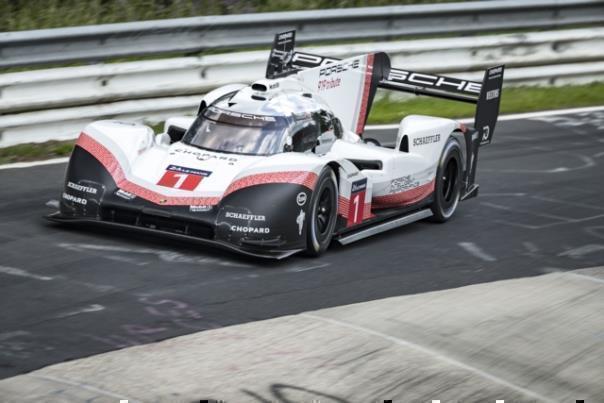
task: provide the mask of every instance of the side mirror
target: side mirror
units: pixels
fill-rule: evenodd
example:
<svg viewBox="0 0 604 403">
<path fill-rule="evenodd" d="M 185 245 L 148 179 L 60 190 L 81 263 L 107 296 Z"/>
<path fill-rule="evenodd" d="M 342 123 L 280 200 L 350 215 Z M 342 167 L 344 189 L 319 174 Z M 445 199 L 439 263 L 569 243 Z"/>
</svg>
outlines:
<svg viewBox="0 0 604 403">
<path fill-rule="evenodd" d="M 179 116 L 175 116 L 167 119 L 164 124 L 163 131 L 169 135 L 171 143 L 177 142 L 181 140 L 189 127 L 192 125 L 195 120 L 195 117 Z"/>
<path fill-rule="evenodd" d="M 157 145 L 164 146 L 169 146 L 171 143 L 170 136 L 166 133 L 160 133 L 162 134 L 157 134 L 155 137 L 155 142 Z"/>
<path fill-rule="evenodd" d="M 166 132 L 170 139 L 170 142 L 173 143 L 180 141 L 183 137 L 187 129 L 173 125 L 170 125 L 167 130 Z"/>
</svg>

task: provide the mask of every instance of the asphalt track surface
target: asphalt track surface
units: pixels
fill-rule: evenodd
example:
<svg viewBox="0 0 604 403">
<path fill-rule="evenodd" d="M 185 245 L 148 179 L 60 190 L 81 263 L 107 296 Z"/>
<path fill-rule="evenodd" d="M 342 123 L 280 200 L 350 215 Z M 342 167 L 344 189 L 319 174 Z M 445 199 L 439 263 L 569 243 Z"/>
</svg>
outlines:
<svg viewBox="0 0 604 403">
<path fill-rule="evenodd" d="M 479 197 L 460 204 L 456 217 L 444 225 L 421 222 L 343 247 L 335 245 L 320 259 L 296 257 L 280 262 L 247 259 L 216 250 L 154 238 L 110 232 L 94 232 L 63 228 L 46 222 L 42 217 L 52 211 L 44 205 L 50 199 L 59 198 L 66 164 L 0 170 L 0 379 L 59 362 L 203 330 L 351 303 L 450 288 L 604 264 L 604 111 L 542 118 L 500 122 L 493 145 L 480 149 L 478 180 L 482 188 Z M 376 135 L 383 140 L 394 135 L 389 131 Z"/>
</svg>

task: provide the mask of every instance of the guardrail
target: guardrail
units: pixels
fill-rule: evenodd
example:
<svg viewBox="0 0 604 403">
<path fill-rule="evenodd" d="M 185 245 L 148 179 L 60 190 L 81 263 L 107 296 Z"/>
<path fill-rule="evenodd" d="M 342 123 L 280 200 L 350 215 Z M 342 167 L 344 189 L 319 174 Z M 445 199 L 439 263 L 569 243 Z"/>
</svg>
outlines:
<svg viewBox="0 0 604 403">
<path fill-rule="evenodd" d="M 172 115 L 194 112 L 203 93 L 219 85 L 236 82 L 249 82 L 264 76 L 268 50 L 229 54 L 41 70 L 0 75 L 0 147 L 25 142 L 73 137 L 87 122 L 105 118 L 118 118 L 153 121 L 158 121 Z M 604 27 L 521 34 L 494 35 L 465 38 L 431 39 L 307 48 L 310 52 L 341 58 L 381 50 L 391 55 L 392 65 L 415 70 L 450 74 L 480 81 L 482 72 L 485 67 L 498 63 L 506 63 L 506 85 L 557 85 L 604 80 Z"/>
<path fill-rule="evenodd" d="M 293 28 L 297 29 L 297 43 L 312 43 L 338 40 L 383 39 L 410 36 L 497 31 L 524 28 L 556 28 L 604 22 L 604 2 L 597 0 L 497 0 L 437 4 L 265 13 L 241 15 L 200 17 L 16 32 L 0 33 L 0 67 L 4 67 L 82 61 L 100 61 L 116 57 L 165 54 L 189 54 L 211 49 L 231 49 L 267 45 L 272 42 L 272 33 Z"/>
<path fill-rule="evenodd" d="M 221 85 L 236 82 L 249 82 L 263 77 L 268 57 L 268 50 L 206 56 L 87 66 L 33 71 L 0 75 L 0 114 L 136 99 L 195 94 L 199 94 Z M 593 28 L 522 34 L 511 34 L 461 38 L 436 39 L 333 46 L 306 49 L 310 52 L 341 58 L 377 51 L 384 51 L 390 55 L 393 66 L 436 73 L 455 73 L 466 76 L 496 63 L 505 63 L 508 69 L 592 62 L 604 62 L 604 28 Z M 546 78 L 546 84 L 561 83 L 565 75 L 558 68 L 548 73 L 549 66 L 539 73 L 539 80 Z M 519 83 L 532 83 L 533 77 L 527 75 L 516 78 Z M 513 79 L 506 77 L 506 83 L 511 83 Z"/>
</svg>

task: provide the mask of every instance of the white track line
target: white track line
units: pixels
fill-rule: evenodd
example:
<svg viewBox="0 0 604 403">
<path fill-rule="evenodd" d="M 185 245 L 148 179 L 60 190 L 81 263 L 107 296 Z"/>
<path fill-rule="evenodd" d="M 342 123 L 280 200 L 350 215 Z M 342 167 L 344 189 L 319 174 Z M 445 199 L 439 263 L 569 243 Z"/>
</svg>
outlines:
<svg viewBox="0 0 604 403">
<path fill-rule="evenodd" d="M 105 309 L 105 307 L 99 304 L 92 304 L 88 306 L 83 308 L 71 311 L 56 315 L 55 317 L 58 318 L 64 318 L 84 313 L 91 313 L 101 311 Z"/>
<path fill-rule="evenodd" d="M 411 342 L 370 329 L 350 323 L 306 313 L 302 313 L 300 316 L 306 317 L 325 322 L 335 325 L 348 328 L 360 332 L 373 335 L 396 344 L 402 346 L 418 351 L 431 356 L 439 360 L 471 372 L 486 379 L 514 390 L 531 398 L 547 402 L 554 402 L 554 401 L 538 394 L 537 393 L 512 383 L 482 370 L 442 354 L 441 353 Z"/>
<path fill-rule="evenodd" d="M 498 121 L 516 120 L 547 116 L 580 113 L 604 110 L 604 106 L 596 106 L 594 107 L 574 108 L 568 109 L 554 110 L 515 114 L 503 115 L 498 118 Z M 25 168 L 43 165 L 59 164 L 68 162 L 69 158 L 67 157 L 40 161 L 28 162 L 23 162 L 1 165 L 0 166 L 0 170 L 5 169 Z M 396 129 L 400 126 L 397 124 L 386 124 L 382 125 L 373 125 L 367 126 L 367 130 L 384 129 Z M 463 123 L 471 123 L 474 118 L 466 118 L 462 119 L 457 120 Z"/>
<path fill-rule="evenodd" d="M 5 274 L 22 277 L 31 278 L 43 281 L 49 281 L 54 278 L 46 276 L 42 276 L 34 274 L 22 269 L 4 266 L 0 266 L 0 273 Z"/>
<path fill-rule="evenodd" d="M 581 258 L 586 255 L 591 253 L 603 251 L 604 249 L 604 245 L 598 244 L 590 244 L 584 245 L 579 247 L 567 250 L 558 254 L 558 256 L 566 256 L 572 258 Z"/>
<path fill-rule="evenodd" d="M 493 262 L 497 260 L 496 258 L 488 254 L 482 250 L 479 246 L 472 242 L 461 242 L 457 244 L 469 253 L 478 258 L 484 261 Z"/>
</svg>

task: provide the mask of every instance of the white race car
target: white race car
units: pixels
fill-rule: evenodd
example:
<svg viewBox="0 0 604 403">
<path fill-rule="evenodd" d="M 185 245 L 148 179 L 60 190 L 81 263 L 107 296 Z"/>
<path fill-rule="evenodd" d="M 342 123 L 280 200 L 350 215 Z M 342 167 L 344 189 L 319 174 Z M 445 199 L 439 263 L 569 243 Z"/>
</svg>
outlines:
<svg viewBox="0 0 604 403">
<path fill-rule="evenodd" d="M 345 244 L 428 217 L 442 223 L 453 215 L 460 201 L 477 195 L 478 185 L 474 183 L 479 145 L 491 143 L 499 110 L 504 65 L 486 70 L 483 83 L 391 68 L 388 56 L 382 52 L 340 60 L 294 51 L 295 31 L 276 35 L 265 78 L 250 85 L 234 84 L 215 89 L 203 97 L 196 118 L 178 117 L 166 120 L 165 132 L 157 135 L 145 125 L 112 120 L 98 121 L 87 126 L 80 135 L 68 167 L 59 210 L 48 218 L 61 223 L 87 223 L 156 233 L 231 249 L 249 255 L 280 258 L 302 251 L 315 256 L 325 251 L 333 239 Z M 406 116 L 400 123 L 394 149 L 363 141 L 366 119 L 378 88 L 409 92 L 477 104 L 474 129 L 450 119 L 422 116 Z"/>
</svg>

